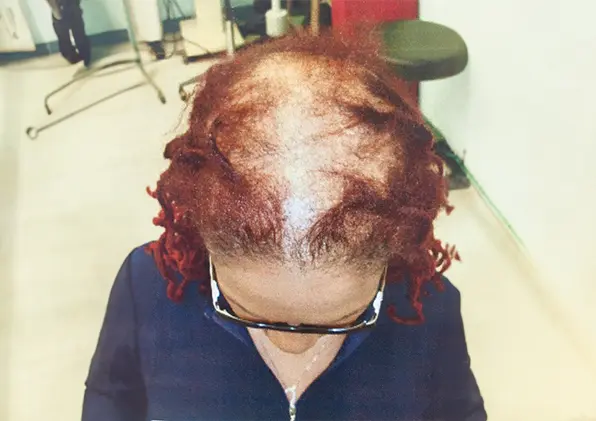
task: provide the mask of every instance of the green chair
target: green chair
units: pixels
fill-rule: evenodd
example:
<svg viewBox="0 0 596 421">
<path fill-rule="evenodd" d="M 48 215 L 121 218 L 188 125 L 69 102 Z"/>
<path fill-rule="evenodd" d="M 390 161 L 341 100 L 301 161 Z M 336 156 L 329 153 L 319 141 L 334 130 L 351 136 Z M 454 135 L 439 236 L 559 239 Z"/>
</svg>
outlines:
<svg viewBox="0 0 596 421">
<path fill-rule="evenodd" d="M 399 77 L 406 81 L 426 81 L 444 79 L 457 75 L 465 69 L 468 63 L 468 52 L 466 44 L 462 37 L 455 31 L 441 24 L 419 20 L 403 20 L 381 24 L 379 28 L 383 43 L 384 58 L 390 63 Z M 448 145 L 440 131 L 427 120 L 427 124 L 433 131 L 437 139 L 436 151 L 443 159 L 447 165 L 450 190 L 460 189 L 469 187 L 470 183 L 459 160 Z"/>
</svg>

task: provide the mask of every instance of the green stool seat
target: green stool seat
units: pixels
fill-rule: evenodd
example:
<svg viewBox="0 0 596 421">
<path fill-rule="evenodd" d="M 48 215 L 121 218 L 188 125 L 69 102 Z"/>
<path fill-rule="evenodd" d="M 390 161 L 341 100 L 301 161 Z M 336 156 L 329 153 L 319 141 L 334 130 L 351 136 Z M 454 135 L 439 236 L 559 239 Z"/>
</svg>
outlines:
<svg viewBox="0 0 596 421">
<path fill-rule="evenodd" d="M 436 23 L 417 20 L 403 20 L 383 24 L 379 27 L 383 41 L 385 58 L 392 64 L 396 72 L 402 79 L 412 81 L 422 81 L 442 79 L 456 75 L 464 70 L 468 62 L 468 53 L 466 44 L 460 35 L 452 29 Z"/>
</svg>

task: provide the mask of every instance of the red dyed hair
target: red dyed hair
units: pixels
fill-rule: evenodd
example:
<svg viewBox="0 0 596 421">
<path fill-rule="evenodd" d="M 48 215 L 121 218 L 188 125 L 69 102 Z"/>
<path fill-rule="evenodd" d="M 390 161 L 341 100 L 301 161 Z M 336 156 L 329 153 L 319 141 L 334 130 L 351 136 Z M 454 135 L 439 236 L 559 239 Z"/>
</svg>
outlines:
<svg viewBox="0 0 596 421">
<path fill-rule="evenodd" d="M 309 130 L 311 118 L 324 119 L 326 125 L 309 133 L 309 148 L 333 148 L 348 141 L 352 149 L 350 155 L 338 153 L 328 166 L 320 169 L 320 177 L 340 185 L 337 201 L 321 213 L 294 250 L 307 250 L 307 260 L 356 265 L 369 261 L 389 261 L 388 282 L 409 282 L 410 300 L 417 314 L 414 320 L 399 319 L 393 306 L 388 311 L 397 322 L 414 323 L 424 321 L 421 299 L 424 284 L 429 282 L 441 287 L 441 275 L 458 256 L 452 248 L 443 246 L 434 236 L 434 220 L 442 210 L 450 211 L 442 162 L 433 152 L 434 140 L 416 105 L 407 98 L 401 83 L 381 56 L 380 44 L 375 37 L 345 37 L 327 32 L 317 37 L 302 33 L 248 47 L 229 60 L 214 65 L 199 80 L 187 131 L 166 145 L 164 157 L 172 162 L 150 194 L 160 202 L 161 210 L 153 223 L 166 229 L 160 238 L 148 246 L 163 277 L 167 280 L 168 296 L 175 301 L 181 300 L 186 285 L 192 281 L 200 282 L 201 290 L 208 294 L 207 249 L 229 256 L 282 261 L 287 258 L 282 249 L 284 223 L 283 202 L 288 196 L 287 187 L 268 170 L 280 164 L 284 146 L 273 116 L 288 100 L 298 104 L 296 118 L 306 118 L 298 130 Z M 363 169 L 373 161 L 385 174 L 376 178 Z M 295 102 L 307 91 L 309 100 Z"/>
</svg>

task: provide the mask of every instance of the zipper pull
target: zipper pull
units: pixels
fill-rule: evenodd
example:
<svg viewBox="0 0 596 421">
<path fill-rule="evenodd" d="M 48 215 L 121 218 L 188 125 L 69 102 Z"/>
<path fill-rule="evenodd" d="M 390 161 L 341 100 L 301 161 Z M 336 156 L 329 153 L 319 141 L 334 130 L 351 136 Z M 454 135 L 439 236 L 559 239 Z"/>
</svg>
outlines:
<svg viewBox="0 0 596 421">
<path fill-rule="evenodd" d="M 285 391 L 286 395 L 291 394 L 291 396 L 289 399 L 289 413 L 290 421 L 295 421 L 297 412 L 296 403 L 297 385 L 293 385 L 293 386 L 286 388 Z"/>
</svg>

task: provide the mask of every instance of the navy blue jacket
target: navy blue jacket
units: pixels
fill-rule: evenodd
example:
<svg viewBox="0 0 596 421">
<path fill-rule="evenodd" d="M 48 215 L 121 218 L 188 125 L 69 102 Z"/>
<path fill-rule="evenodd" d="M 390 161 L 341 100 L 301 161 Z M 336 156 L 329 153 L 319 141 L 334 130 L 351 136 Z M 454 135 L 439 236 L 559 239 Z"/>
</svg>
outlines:
<svg viewBox="0 0 596 421">
<path fill-rule="evenodd" d="M 288 420 L 288 402 L 281 386 L 261 358 L 245 328 L 219 319 L 214 313 L 210 299 L 199 294 L 196 282 L 188 287 L 183 303 L 176 304 L 167 299 L 165 283 L 150 255 L 138 247 L 127 257 L 117 276 L 111 292 L 103 325 L 87 379 L 82 421 L 249 421 Z M 388 284 L 378 326 L 369 331 L 349 335 L 331 366 L 310 386 L 297 403 L 297 420 L 428 421 L 483 421 L 487 419 L 482 398 L 471 370 L 460 312 L 460 293 L 445 279 L 446 290 L 442 292 L 435 291 L 423 300 L 426 323 L 415 326 L 397 324 L 387 317 L 387 306 L 393 303 L 400 309 L 409 309 L 404 283 Z"/>
</svg>

